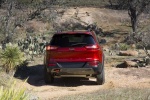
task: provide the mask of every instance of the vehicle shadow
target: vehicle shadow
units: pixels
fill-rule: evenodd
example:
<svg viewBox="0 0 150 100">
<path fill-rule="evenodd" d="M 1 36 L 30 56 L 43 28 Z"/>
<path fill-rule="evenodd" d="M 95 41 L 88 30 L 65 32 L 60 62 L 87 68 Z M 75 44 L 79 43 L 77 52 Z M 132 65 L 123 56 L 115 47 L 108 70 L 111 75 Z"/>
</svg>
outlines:
<svg viewBox="0 0 150 100">
<path fill-rule="evenodd" d="M 14 77 L 19 79 L 23 80 L 27 79 L 27 81 L 30 85 L 37 86 L 49 85 L 54 86 L 58 86 L 63 87 L 63 86 L 67 87 L 65 86 L 70 87 L 76 86 L 89 85 L 96 85 L 96 82 L 88 79 L 89 78 L 80 78 L 76 77 L 62 78 L 55 78 L 54 83 L 50 84 L 46 84 L 44 81 L 44 73 L 43 75 L 44 66 L 42 65 L 34 65 L 36 66 L 32 66 L 28 67 L 30 66 L 19 67 L 16 71 L 14 75 Z"/>
</svg>

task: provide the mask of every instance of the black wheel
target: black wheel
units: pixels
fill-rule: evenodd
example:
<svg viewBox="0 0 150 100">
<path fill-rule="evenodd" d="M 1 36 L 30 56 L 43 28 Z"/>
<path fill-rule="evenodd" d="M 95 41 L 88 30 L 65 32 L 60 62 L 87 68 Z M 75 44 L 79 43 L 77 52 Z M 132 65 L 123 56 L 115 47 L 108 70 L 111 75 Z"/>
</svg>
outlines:
<svg viewBox="0 0 150 100">
<path fill-rule="evenodd" d="M 102 71 L 99 75 L 98 73 L 96 77 L 97 79 L 97 84 L 99 85 L 103 85 L 105 82 L 105 76 L 104 67 Z"/>
<path fill-rule="evenodd" d="M 96 75 L 97 83 L 99 85 L 103 85 L 105 82 L 105 77 L 104 64 L 104 55 L 103 55 L 102 68 L 103 68 L 101 72 L 101 73 Z"/>
<path fill-rule="evenodd" d="M 54 82 L 54 77 L 55 76 L 51 75 L 51 73 L 48 73 L 46 67 L 44 67 L 44 79 L 46 84 L 50 84 Z"/>
</svg>

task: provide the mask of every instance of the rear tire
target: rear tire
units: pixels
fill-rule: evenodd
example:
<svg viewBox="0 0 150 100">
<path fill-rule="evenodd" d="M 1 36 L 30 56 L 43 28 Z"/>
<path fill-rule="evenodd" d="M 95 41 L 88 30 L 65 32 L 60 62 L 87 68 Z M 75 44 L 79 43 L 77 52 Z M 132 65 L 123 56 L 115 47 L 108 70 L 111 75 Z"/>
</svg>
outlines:
<svg viewBox="0 0 150 100">
<path fill-rule="evenodd" d="M 104 55 L 103 55 L 102 68 L 103 68 L 101 72 L 101 73 L 96 75 L 97 83 L 99 85 L 103 85 L 105 82 L 105 77 L 104 64 Z"/>
<path fill-rule="evenodd" d="M 105 82 L 105 75 L 104 68 L 100 74 L 97 74 L 96 78 L 97 80 L 97 84 L 99 85 L 103 85 Z"/>
<path fill-rule="evenodd" d="M 46 84 L 50 84 L 54 82 L 54 77 L 51 73 L 47 72 L 47 70 L 45 66 L 44 68 L 44 80 Z"/>
</svg>

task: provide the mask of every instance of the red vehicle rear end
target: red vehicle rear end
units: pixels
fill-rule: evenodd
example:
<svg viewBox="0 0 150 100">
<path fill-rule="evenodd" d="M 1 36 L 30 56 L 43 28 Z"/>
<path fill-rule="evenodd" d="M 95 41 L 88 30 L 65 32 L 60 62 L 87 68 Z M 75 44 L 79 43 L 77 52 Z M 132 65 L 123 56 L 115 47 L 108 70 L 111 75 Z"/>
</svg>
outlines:
<svg viewBox="0 0 150 100">
<path fill-rule="evenodd" d="M 87 77 L 89 76 L 98 78 L 97 79 L 97 83 L 99 84 L 103 84 L 105 82 L 104 69 L 104 57 L 102 49 L 96 37 L 95 33 L 86 31 L 72 31 L 70 32 L 62 32 L 54 34 L 50 43 L 46 48 L 45 63 L 44 74 L 45 72 L 45 82 L 47 83 L 51 83 L 53 82 L 55 77 L 78 77 L 82 76 Z"/>
</svg>

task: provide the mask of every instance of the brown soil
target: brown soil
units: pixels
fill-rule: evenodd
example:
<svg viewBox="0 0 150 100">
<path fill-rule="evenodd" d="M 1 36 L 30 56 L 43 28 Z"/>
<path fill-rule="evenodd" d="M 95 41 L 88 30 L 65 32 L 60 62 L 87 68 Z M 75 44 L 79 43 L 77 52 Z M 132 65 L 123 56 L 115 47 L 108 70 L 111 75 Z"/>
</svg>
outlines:
<svg viewBox="0 0 150 100">
<path fill-rule="evenodd" d="M 62 96 L 76 94 L 93 92 L 99 90 L 105 89 L 120 88 L 130 88 L 145 89 L 150 88 L 150 67 L 136 68 L 121 68 L 109 67 L 113 65 L 110 64 L 108 67 L 108 63 L 106 67 L 105 66 L 106 81 L 104 85 L 97 85 L 96 83 L 96 79 L 92 78 L 91 77 L 88 81 L 86 78 L 61 78 L 55 79 L 54 83 L 50 85 L 46 84 L 45 84 L 43 76 L 43 71 L 42 58 L 36 58 L 36 61 L 34 61 L 31 63 L 30 63 L 28 67 L 32 69 L 28 71 L 30 72 L 29 76 L 28 82 L 24 84 L 27 89 L 32 92 L 32 94 L 38 97 L 42 100 L 49 100 L 53 98 L 59 98 Z M 37 64 L 38 62 L 38 66 Z"/>
</svg>

